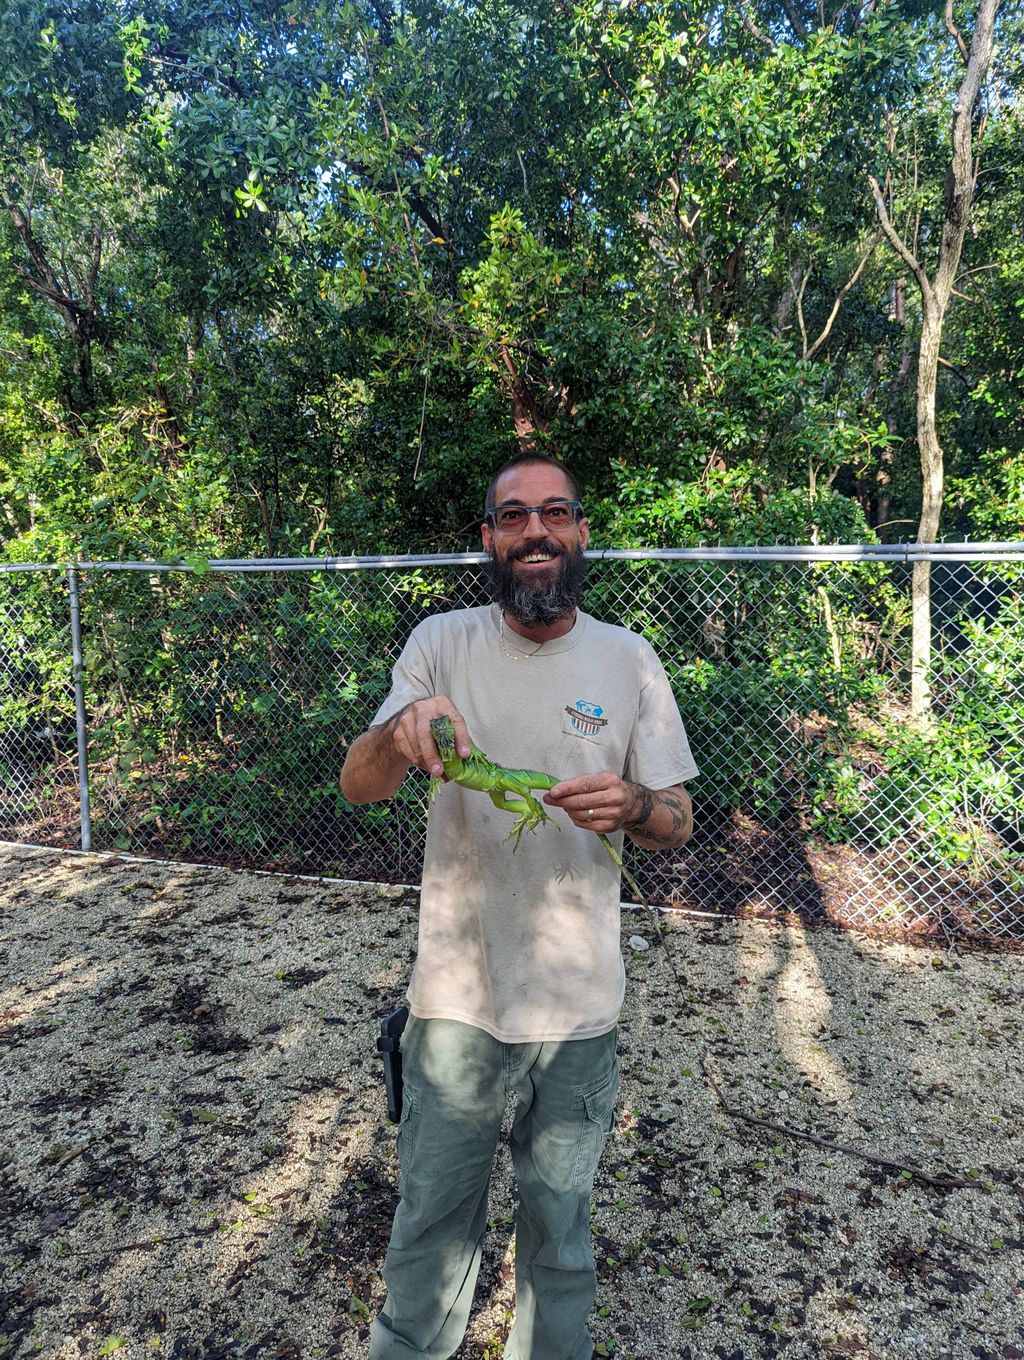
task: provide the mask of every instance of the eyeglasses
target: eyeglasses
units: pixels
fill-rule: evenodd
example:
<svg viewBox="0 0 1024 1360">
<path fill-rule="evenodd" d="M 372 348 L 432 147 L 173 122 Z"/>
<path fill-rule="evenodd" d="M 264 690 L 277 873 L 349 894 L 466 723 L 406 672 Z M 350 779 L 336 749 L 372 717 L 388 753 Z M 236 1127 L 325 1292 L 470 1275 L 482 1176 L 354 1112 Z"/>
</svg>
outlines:
<svg viewBox="0 0 1024 1360">
<path fill-rule="evenodd" d="M 496 529 L 503 532 L 518 532 L 525 528 L 532 513 L 536 512 L 546 528 L 554 530 L 564 529 L 580 517 L 582 512 L 581 502 L 577 500 L 552 500 L 542 505 L 530 506 L 515 504 L 504 505 L 486 512 L 485 518 Z"/>
</svg>

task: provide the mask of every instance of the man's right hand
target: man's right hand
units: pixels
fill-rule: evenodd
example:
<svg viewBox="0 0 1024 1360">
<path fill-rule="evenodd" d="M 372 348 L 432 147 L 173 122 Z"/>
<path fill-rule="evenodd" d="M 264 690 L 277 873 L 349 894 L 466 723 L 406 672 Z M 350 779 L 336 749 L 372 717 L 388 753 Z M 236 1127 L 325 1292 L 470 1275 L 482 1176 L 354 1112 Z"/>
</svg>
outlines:
<svg viewBox="0 0 1024 1360">
<path fill-rule="evenodd" d="M 464 760 L 471 754 L 471 743 L 465 721 L 453 702 L 446 696 L 440 695 L 411 703 L 390 718 L 383 726 L 390 729 L 390 735 L 396 751 L 408 764 L 416 766 L 434 777 L 443 777 L 443 766 L 431 733 L 430 720 L 447 715 L 452 721 L 457 752 Z"/>
<path fill-rule="evenodd" d="M 430 719 L 445 715 L 452 719 L 458 753 L 464 758 L 469 757 L 471 745 L 465 721 L 448 696 L 438 695 L 412 702 L 384 722 L 374 726 L 353 741 L 347 753 L 340 778 L 341 791 L 350 802 L 357 804 L 380 801 L 392 797 L 403 782 L 411 764 L 435 777 L 443 777 L 443 767 L 430 731 Z"/>
</svg>

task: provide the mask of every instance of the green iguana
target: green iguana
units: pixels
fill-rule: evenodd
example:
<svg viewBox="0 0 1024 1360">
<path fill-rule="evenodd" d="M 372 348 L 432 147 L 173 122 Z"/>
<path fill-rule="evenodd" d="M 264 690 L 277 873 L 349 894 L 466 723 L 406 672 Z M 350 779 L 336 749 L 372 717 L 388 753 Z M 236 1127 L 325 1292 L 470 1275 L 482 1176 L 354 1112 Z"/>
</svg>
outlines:
<svg viewBox="0 0 1024 1360">
<path fill-rule="evenodd" d="M 562 781 L 549 774 L 535 770 L 506 768 L 491 760 L 473 743 L 469 757 L 462 759 L 456 750 L 454 730 L 450 717 L 442 716 L 430 721 L 431 732 L 447 779 L 463 787 L 487 793 L 495 807 L 517 815 L 517 820 L 506 839 L 513 841 L 513 851 L 517 849 L 523 830 L 534 831 L 546 821 L 556 825 L 543 806 L 533 795 L 533 790 L 549 790 Z M 596 834 L 622 872 L 631 889 L 642 902 L 645 898 L 610 839 L 603 833 Z M 442 782 L 441 778 L 432 778 L 428 797 L 433 800 Z"/>
</svg>

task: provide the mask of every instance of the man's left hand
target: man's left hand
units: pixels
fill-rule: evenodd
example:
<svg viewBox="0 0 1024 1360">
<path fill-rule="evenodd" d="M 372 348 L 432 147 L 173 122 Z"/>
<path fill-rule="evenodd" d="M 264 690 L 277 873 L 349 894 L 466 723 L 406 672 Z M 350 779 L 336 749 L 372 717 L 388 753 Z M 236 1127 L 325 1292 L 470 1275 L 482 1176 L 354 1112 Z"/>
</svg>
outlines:
<svg viewBox="0 0 1024 1360">
<path fill-rule="evenodd" d="M 689 795 L 681 784 L 657 791 L 623 779 L 610 770 L 562 781 L 543 796 L 543 801 L 550 806 L 561 808 L 578 828 L 606 834 L 623 829 L 637 844 L 649 849 L 665 849 L 679 846 L 687 840 L 692 830 L 692 809 Z"/>
<path fill-rule="evenodd" d="M 636 817 L 641 808 L 640 786 L 629 783 L 611 771 L 604 771 L 561 781 L 542 797 L 547 805 L 561 808 L 579 828 L 606 834 L 619 830 Z"/>
</svg>

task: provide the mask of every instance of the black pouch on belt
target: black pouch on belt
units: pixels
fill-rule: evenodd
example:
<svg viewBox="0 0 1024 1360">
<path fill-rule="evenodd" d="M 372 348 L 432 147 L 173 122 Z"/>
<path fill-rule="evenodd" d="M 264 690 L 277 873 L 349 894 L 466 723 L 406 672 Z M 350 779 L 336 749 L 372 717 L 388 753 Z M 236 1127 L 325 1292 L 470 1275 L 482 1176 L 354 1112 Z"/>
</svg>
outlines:
<svg viewBox="0 0 1024 1360">
<path fill-rule="evenodd" d="M 400 1121 L 402 1109 L 402 1059 L 400 1047 L 400 1039 L 408 1021 L 409 1011 L 408 1006 L 402 1006 L 389 1014 L 381 1023 L 381 1032 L 376 1041 L 376 1045 L 383 1058 L 388 1117 L 391 1122 L 396 1123 Z"/>
</svg>

